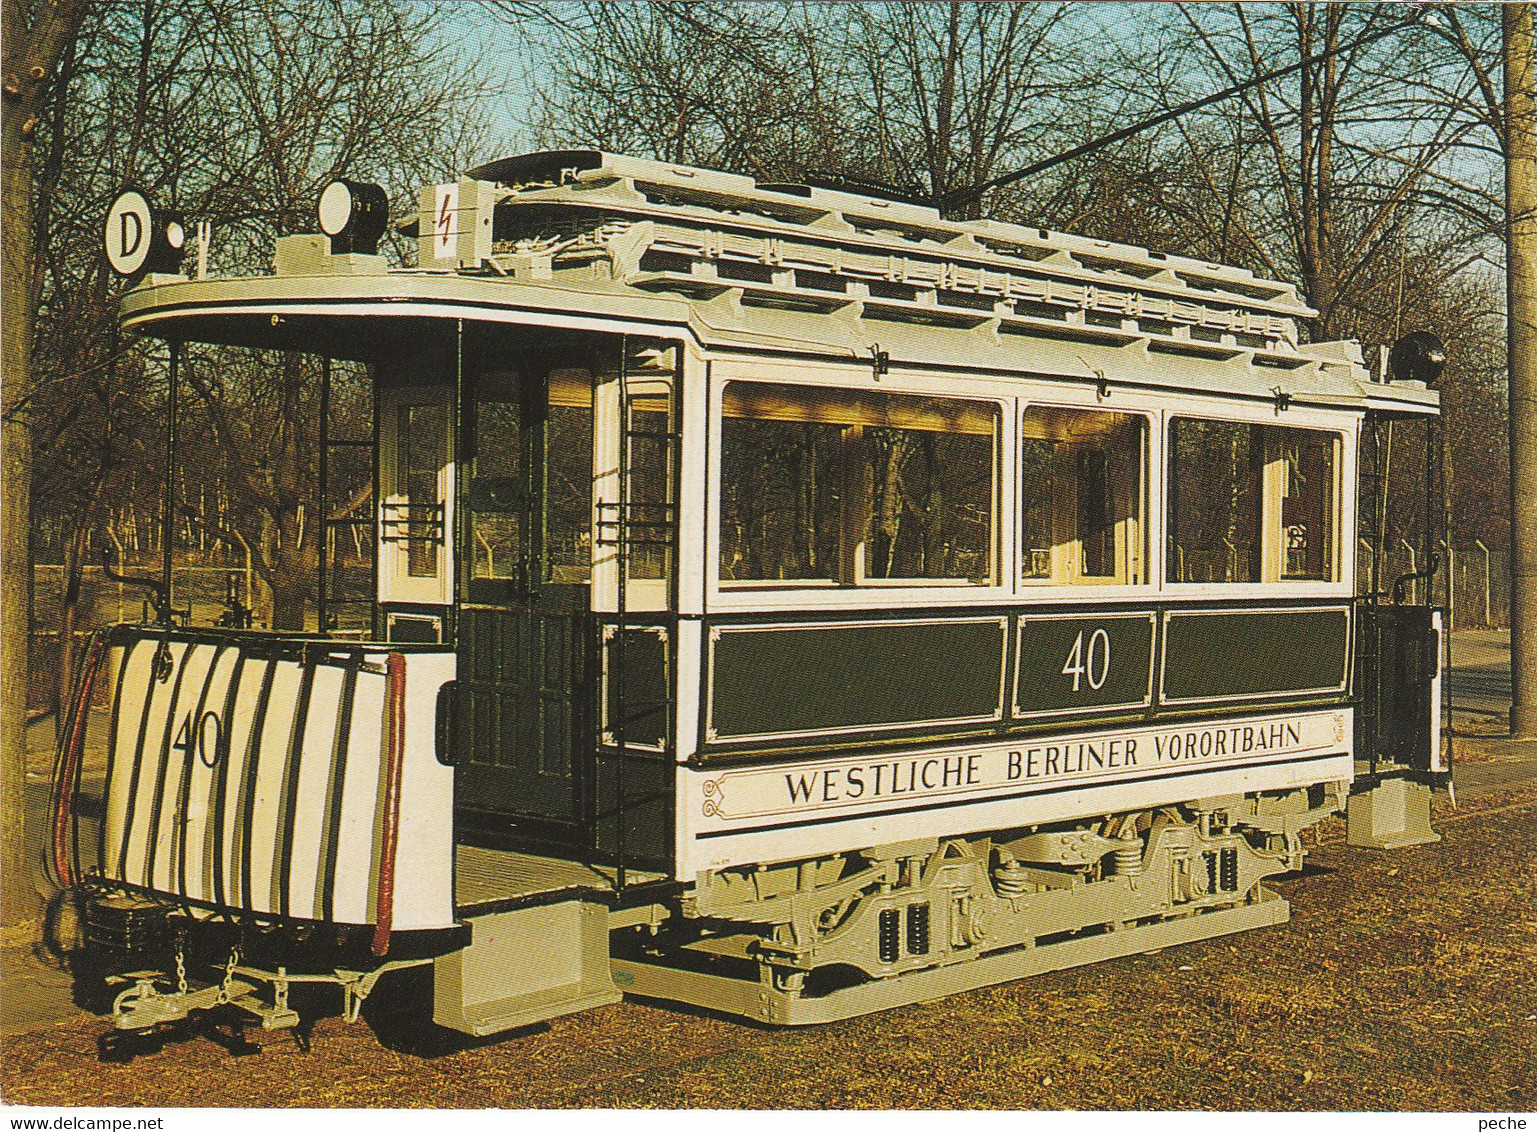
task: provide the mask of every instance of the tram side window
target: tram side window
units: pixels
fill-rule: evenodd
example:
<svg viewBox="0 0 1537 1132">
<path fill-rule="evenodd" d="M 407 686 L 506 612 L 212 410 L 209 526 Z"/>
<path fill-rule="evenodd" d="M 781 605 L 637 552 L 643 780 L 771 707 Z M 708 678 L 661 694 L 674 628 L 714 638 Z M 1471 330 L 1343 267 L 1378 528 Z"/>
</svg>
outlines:
<svg viewBox="0 0 1537 1132">
<path fill-rule="evenodd" d="M 559 584 L 587 584 L 591 574 L 592 553 L 590 532 L 593 488 L 593 416 L 590 372 L 583 368 L 552 371 L 548 380 L 548 400 L 544 446 L 546 452 L 544 582 Z"/>
<path fill-rule="evenodd" d="M 1336 476 L 1338 437 L 1327 432 L 1247 423 L 1180 418 L 1172 422 L 1169 447 L 1168 576 L 1174 582 L 1207 583 L 1334 579 L 1337 508 Z"/>
<path fill-rule="evenodd" d="M 633 395 L 629 402 L 630 414 L 628 445 L 630 549 L 628 559 L 628 576 L 639 579 L 665 579 L 669 574 L 671 552 L 667 532 L 672 521 L 669 505 L 671 475 L 668 436 L 671 426 L 671 397 L 664 392 Z"/>
<path fill-rule="evenodd" d="M 470 582 L 585 584 L 591 573 L 590 522 L 592 503 L 592 404 L 590 371 L 572 368 L 551 370 L 541 383 L 515 370 L 487 371 L 476 376 L 473 406 L 473 452 L 467 464 Z M 536 550 L 542 569 L 537 579 L 524 577 Z"/>
<path fill-rule="evenodd" d="M 397 462 L 398 476 L 397 489 L 405 504 L 401 534 L 405 545 L 407 574 L 411 577 L 435 577 L 438 571 L 438 556 L 443 527 L 439 490 L 439 473 L 445 458 L 446 439 L 444 414 L 438 405 L 403 405 L 398 407 L 397 428 L 398 447 Z"/>
<path fill-rule="evenodd" d="M 515 375 L 494 375 L 481 378 L 481 389 L 475 405 L 477 446 L 468 493 L 468 518 L 471 530 L 469 553 L 472 579 L 514 579 L 522 558 L 521 510 L 525 494 L 521 471 L 521 409 Z"/>
<path fill-rule="evenodd" d="M 598 381 L 617 402 L 614 408 L 627 407 L 626 419 L 619 421 L 618 447 L 604 450 L 625 469 L 623 514 L 627 579 L 643 583 L 665 582 L 673 574 L 677 517 L 675 509 L 680 488 L 678 398 L 682 349 L 678 342 L 665 339 L 628 338 L 613 352 L 604 351 L 604 367 Z M 598 507 L 599 539 L 611 539 L 619 533 L 616 500 L 606 497 L 611 488 L 605 486 Z M 635 592 L 649 595 L 645 600 L 661 600 L 664 589 L 645 584 Z M 601 471 L 597 479 L 602 483 L 619 483 Z"/>
<path fill-rule="evenodd" d="M 1168 571 L 1171 580 L 1181 582 L 1255 582 L 1258 578 L 1260 522 L 1260 445 L 1255 438 L 1260 426 L 1224 421 L 1177 419 L 1172 422 L 1169 450 Z"/>
<path fill-rule="evenodd" d="M 1282 578 L 1304 580 L 1333 580 L 1334 551 L 1333 516 L 1335 512 L 1337 440 L 1333 434 L 1301 429 L 1273 429 L 1275 477 L 1279 479 L 1282 570 Z"/>
<path fill-rule="evenodd" d="M 723 458 L 721 540 L 721 574 L 725 580 L 816 580 L 835 583 L 841 579 L 841 535 L 843 488 L 843 430 L 839 425 L 752 419 L 728 415 L 723 422 Z"/>
<path fill-rule="evenodd" d="M 727 582 L 791 581 L 830 584 L 877 584 L 900 581 L 987 584 L 994 576 L 998 411 L 994 405 L 956 399 L 734 382 L 726 387 L 723 404 L 720 551 L 721 578 Z"/>
<path fill-rule="evenodd" d="M 1024 497 L 1021 530 L 1021 565 L 1025 581 L 1046 584 L 1136 584 L 1145 580 L 1144 547 L 1146 420 L 1129 414 L 1032 406 L 1023 416 L 1019 465 Z"/>
</svg>

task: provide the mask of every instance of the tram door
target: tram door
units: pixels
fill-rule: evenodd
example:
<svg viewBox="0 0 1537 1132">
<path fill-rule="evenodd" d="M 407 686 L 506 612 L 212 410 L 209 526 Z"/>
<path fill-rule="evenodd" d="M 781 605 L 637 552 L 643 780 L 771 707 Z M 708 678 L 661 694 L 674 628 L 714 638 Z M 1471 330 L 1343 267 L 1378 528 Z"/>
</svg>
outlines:
<svg viewBox="0 0 1537 1132">
<path fill-rule="evenodd" d="M 1442 703 L 1443 610 L 1438 605 L 1437 583 L 1445 577 L 1433 535 L 1444 514 L 1439 422 L 1435 418 L 1368 412 L 1360 445 L 1359 557 L 1355 679 L 1358 747 L 1375 768 L 1397 767 L 1439 774 L 1448 770 L 1441 741 Z"/>
<path fill-rule="evenodd" d="M 592 395 L 588 370 L 531 365 L 475 371 L 466 385 L 460 465 L 468 478 L 461 499 L 465 521 L 460 542 L 461 582 L 458 633 L 456 800 L 463 824 L 482 831 L 557 842 L 580 839 L 585 762 L 578 753 L 590 748 L 591 659 L 589 653 L 592 483 Z"/>
</svg>

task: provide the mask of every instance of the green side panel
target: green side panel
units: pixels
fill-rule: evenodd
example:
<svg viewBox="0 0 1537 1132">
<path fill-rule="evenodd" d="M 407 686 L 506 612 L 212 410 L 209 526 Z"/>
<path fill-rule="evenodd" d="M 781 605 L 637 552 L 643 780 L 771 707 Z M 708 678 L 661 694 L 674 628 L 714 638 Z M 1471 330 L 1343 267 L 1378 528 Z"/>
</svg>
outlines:
<svg viewBox="0 0 1537 1132">
<path fill-rule="evenodd" d="M 1153 634 L 1151 615 L 1022 618 L 1018 648 L 1015 701 L 1017 715 L 1143 705 L 1149 701 Z"/>
<path fill-rule="evenodd" d="M 619 760 L 611 750 L 599 756 L 596 765 L 596 802 L 595 847 L 603 855 L 617 855 L 621 848 L 618 835 L 621 813 L 624 828 L 623 855 L 627 864 L 667 868 L 673 855 L 674 776 L 678 770 L 672 761 L 653 755 L 629 755 L 623 761 L 621 781 Z M 620 807 L 618 791 L 622 780 L 624 804 Z"/>
<path fill-rule="evenodd" d="M 1292 692 L 1308 692 L 1341 689 L 1344 679 L 1349 628 L 1348 608 L 1322 610 L 1238 611 L 1205 614 L 1169 613 L 1165 629 L 1162 701 L 1169 702 L 1191 700 L 1227 699 Z"/>
<path fill-rule="evenodd" d="M 619 642 L 617 637 L 606 637 L 604 644 L 607 688 L 604 705 L 603 738 L 606 743 L 614 742 L 617 729 L 622 725 L 626 744 L 652 747 L 663 746 L 667 740 L 671 698 L 667 638 L 658 630 L 629 629 L 623 634 L 622 683 L 619 679 Z"/>
<path fill-rule="evenodd" d="M 710 737 L 720 739 L 958 720 L 997 719 L 999 715 L 1005 628 L 1001 619 L 987 622 L 963 621 L 799 628 L 721 629 L 713 645 Z"/>
</svg>

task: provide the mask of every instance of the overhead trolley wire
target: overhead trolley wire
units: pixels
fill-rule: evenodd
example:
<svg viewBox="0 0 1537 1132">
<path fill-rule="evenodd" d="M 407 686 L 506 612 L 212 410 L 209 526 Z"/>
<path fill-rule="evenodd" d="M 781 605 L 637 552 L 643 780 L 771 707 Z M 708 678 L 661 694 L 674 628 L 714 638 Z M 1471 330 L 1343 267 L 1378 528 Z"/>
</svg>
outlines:
<svg viewBox="0 0 1537 1132">
<path fill-rule="evenodd" d="M 930 203 L 942 210 L 975 200 L 989 191 L 1007 186 L 1061 164 L 1089 154 L 1150 129 L 1348 51 L 1367 46 L 1408 28 L 1422 26 L 1417 9 L 1411 17 L 1354 40 L 1249 79 L 1212 94 L 1186 102 L 1104 136 L 979 184 L 958 189 L 936 196 Z"/>
</svg>

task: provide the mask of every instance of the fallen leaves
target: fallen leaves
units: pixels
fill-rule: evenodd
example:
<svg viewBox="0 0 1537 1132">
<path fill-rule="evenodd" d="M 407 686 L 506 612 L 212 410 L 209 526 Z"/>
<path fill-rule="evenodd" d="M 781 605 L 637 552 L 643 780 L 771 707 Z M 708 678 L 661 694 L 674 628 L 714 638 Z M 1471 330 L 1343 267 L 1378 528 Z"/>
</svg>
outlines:
<svg viewBox="0 0 1537 1132">
<path fill-rule="evenodd" d="M 1478 797 L 1442 829 L 1444 841 L 1391 855 L 1354 849 L 1328 838 L 1311 860 L 1326 869 L 1277 884 L 1294 909 L 1290 924 L 975 991 L 935 1002 L 805 1030 L 768 1030 L 722 1018 L 632 1002 L 565 1018 L 494 1041 L 458 1043 L 425 1057 L 410 1042 L 328 1019 L 317 1027 L 309 1055 L 283 1035 L 263 1035 L 264 1053 L 237 1063 L 207 1039 L 181 1040 L 125 1066 L 98 1062 L 95 1043 L 106 1023 L 82 1018 L 3 1043 L 4 1099 L 24 1104 L 568 1108 L 993 1108 L 1108 1109 L 1529 1110 L 1537 1106 L 1532 1059 L 1537 973 L 1530 960 L 1537 877 L 1530 847 L 1537 828 L 1537 790 Z"/>
</svg>

